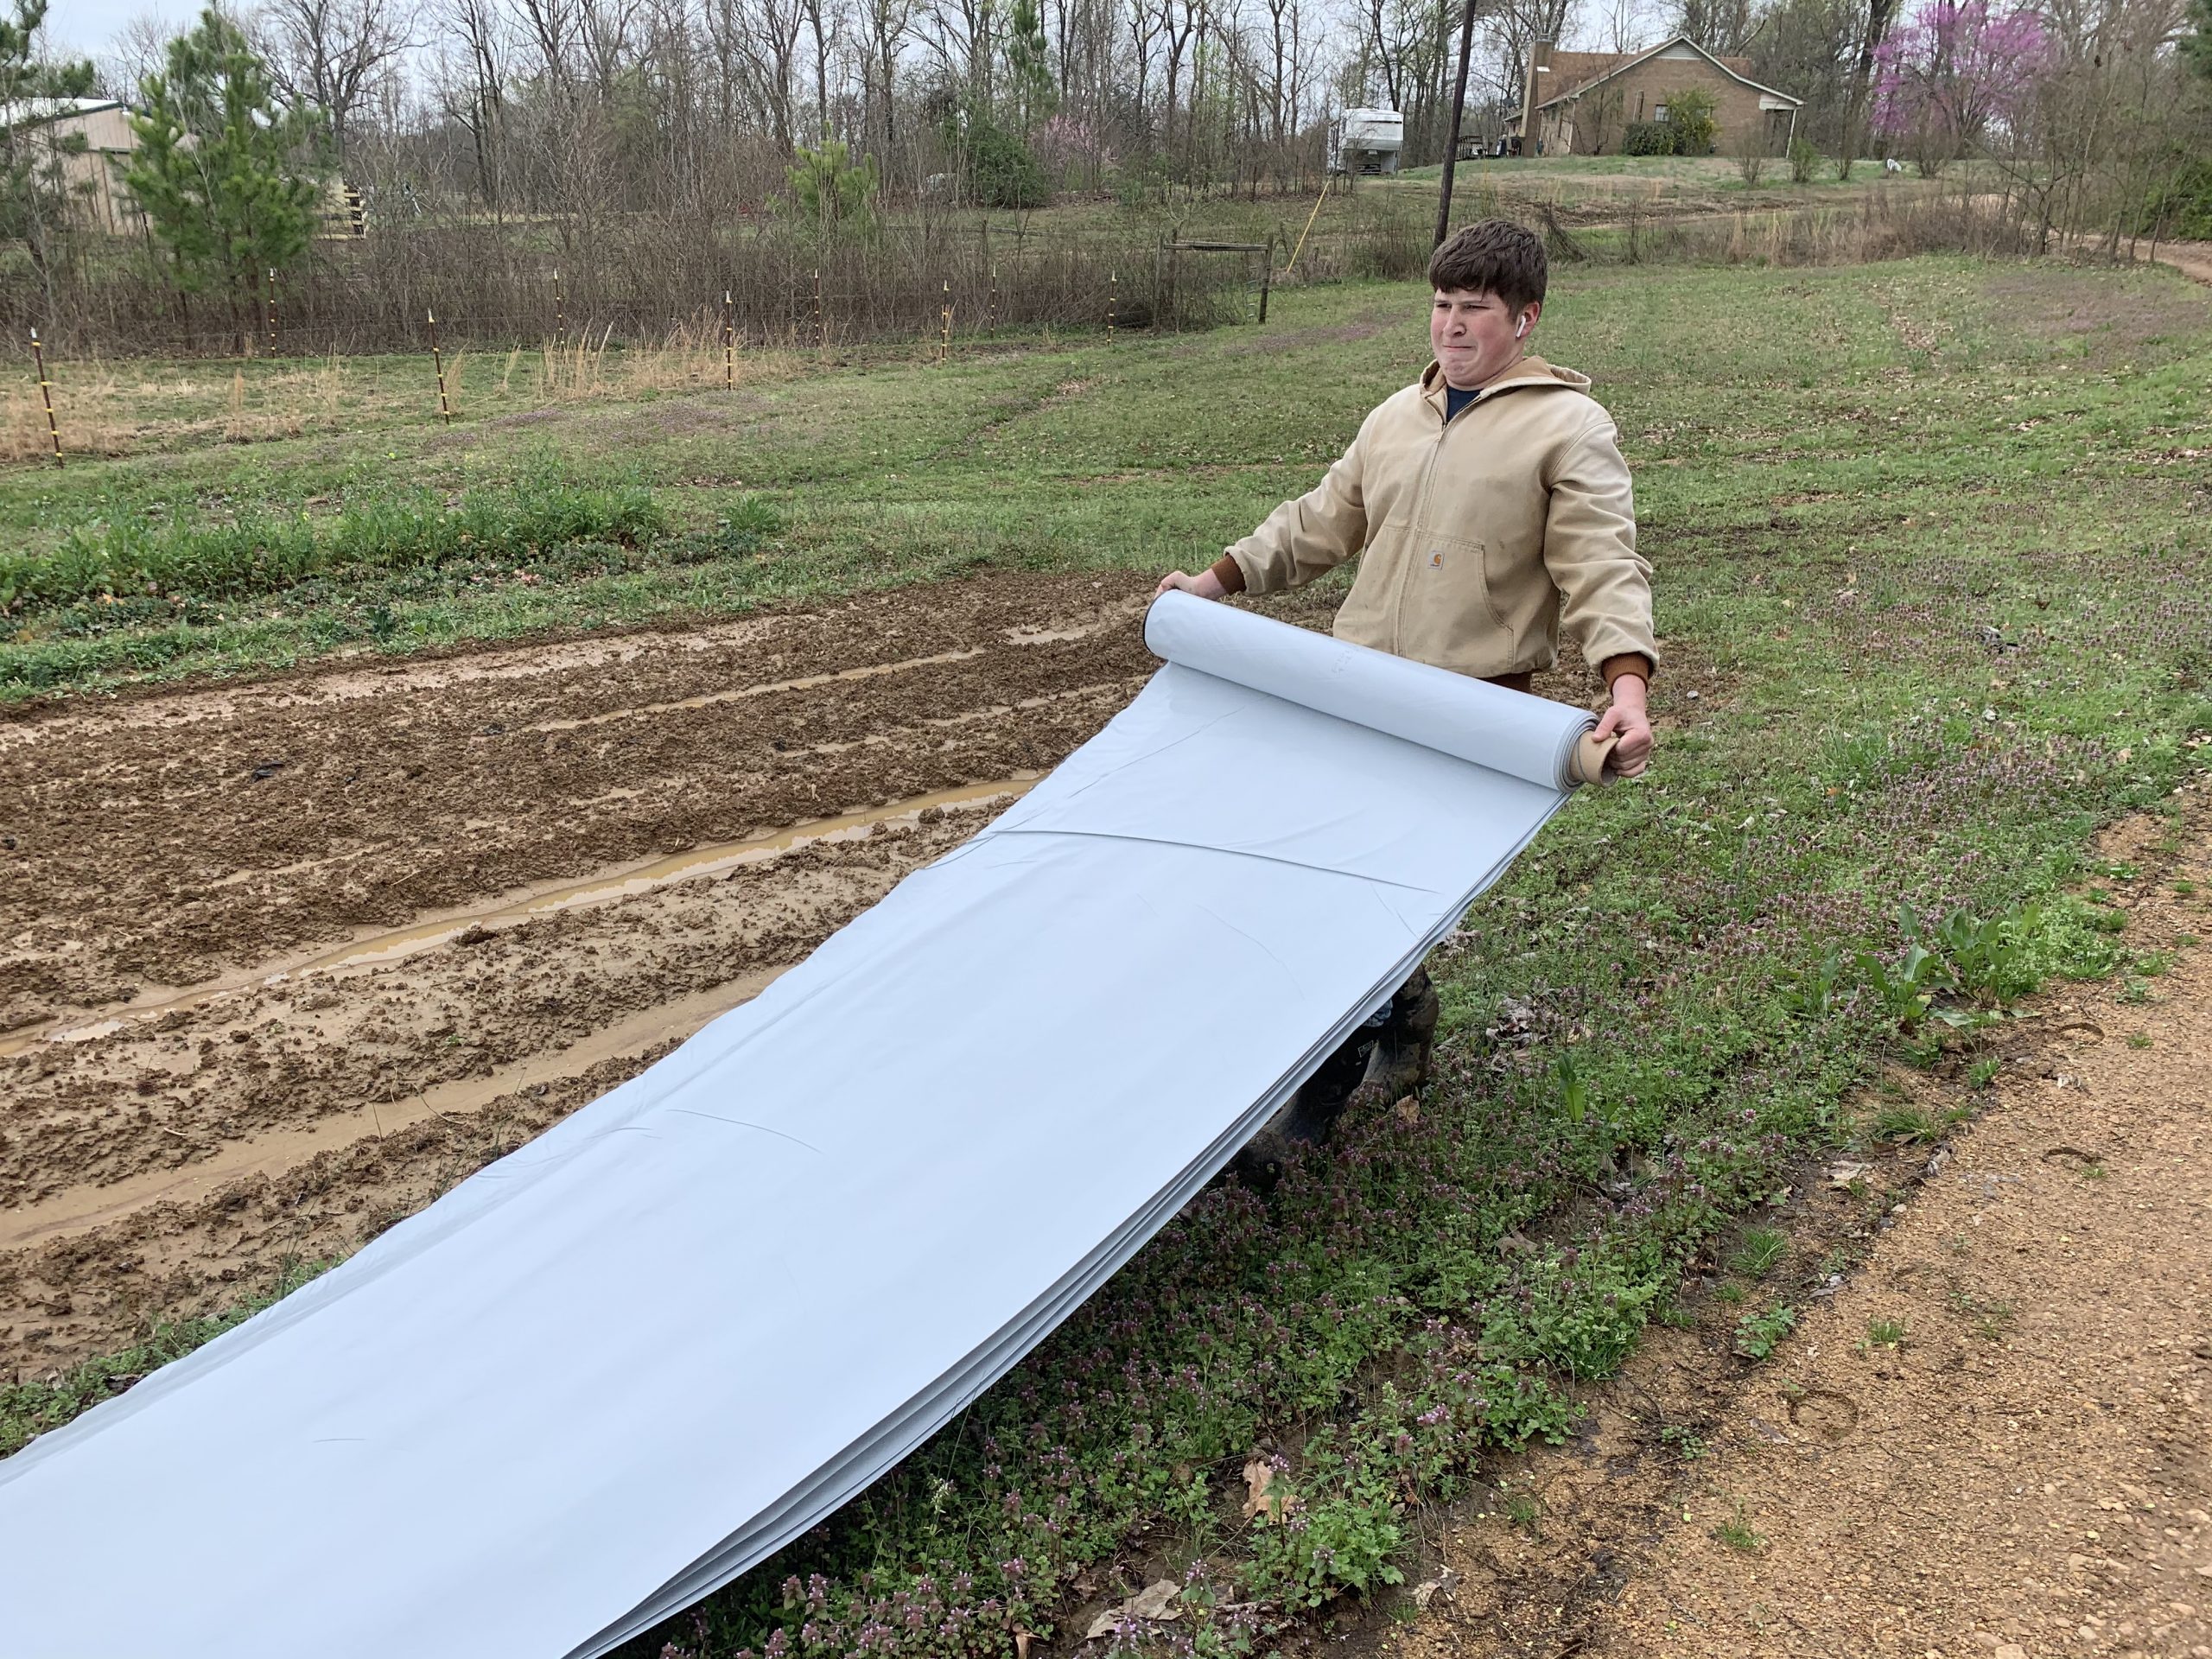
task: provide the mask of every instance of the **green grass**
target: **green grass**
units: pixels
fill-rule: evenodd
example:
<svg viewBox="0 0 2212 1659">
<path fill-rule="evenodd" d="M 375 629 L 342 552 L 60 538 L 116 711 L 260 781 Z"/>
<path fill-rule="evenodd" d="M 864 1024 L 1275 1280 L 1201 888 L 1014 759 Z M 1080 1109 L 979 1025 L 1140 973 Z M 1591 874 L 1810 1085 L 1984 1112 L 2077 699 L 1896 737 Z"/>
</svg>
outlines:
<svg viewBox="0 0 2212 1659">
<path fill-rule="evenodd" d="M 1885 1000 L 1916 939 L 1978 975 L 1977 1018 L 2037 984 L 2146 966 L 2120 911 L 2085 887 L 2094 830 L 2120 813 L 2164 809 L 2212 722 L 2212 500 L 2192 452 L 2211 448 L 2212 296 L 2168 275 L 1930 259 L 1851 270 L 1614 270 L 1558 273 L 1541 329 L 1547 354 L 1593 373 L 1637 470 L 1643 543 L 1658 569 L 1662 746 L 1648 779 L 1577 801 L 1509 873 L 1437 963 L 1446 1033 L 1420 1118 L 1357 1122 L 1262 1205 L 1232 1188 L 1210 1191 L 999 1388 L 833 1522 L 654 1640 L 721 1656 L 784 1636 L 794 1653 L 849 1652 L 870 1624 L 956 1627 L 998 1651 L 1014 1623 L 1043 1630 L 1084 1566 L 1167 1536 L 1208 1641 L 1338 1589 L 1385 1582 L 1403 1547 L 1402 1505 L 1472 1491 L 1487 1451 L 1568 1433 L 1575 1382 L 1618 1368 L 1649 1319 L 1667 1318 L 1685 1262 L 1726 1238 L 1801 1165 L 1858 1131 L 1852 1104 L 1882 1061 L 1908 1052 L 1962 1088 L 1981 1039 L 1929 1014 L 1907 1024 Z M 1007 344 L 938 368 L 886 353 L 843 369 L 441 429 L 420 404 L 381 405 L 370 432 L 176 448 L 0 478 L 0 526 L 38 554 L 128 520 L 213 529 L 245 518 L 340 519 L 361 496 L 455 503 L 550 478 L 575 491 L 645 491 L 664 528 L 598 565 L 513 574 L 466 561 L 404 572 L 361 560 L 290 587 L 65 632 L 81 601 L 7 612 L 0 678 L 75 690 L 604 623 L 689 617 L 991 570 L 1192 568 L 1318 475 L 1370 408 L 1421 363 L 1423 295 L 1413 285 L 1281 293 L 1270 324 L 1178 339 Z M 1243 1459 L 1278 1446 L 1308 1527 L 1261 1533 L 1236 1519 Z M 1783 1306 L 1742 1314 L 1738 1351 L 1770 1356 L 1795 1319 Z M 1916 1139 L 1944 1127 L 1926 1114 L 1891 1128 Z M 1514 1041 L 1486 1035 L 1510 1005 Z"/>
<path fill-rule="evenodd" d="M 1769 1541 L 1755 1530 L 1747 1519 L 1745 1505 L 1738 1501 L 1733 1518 L 1715 1524 L 1711 1534 L 1718 1540 L 1732 1548 L 1745 1554 L 1757 1554 L 1764 1549 Z"/>
<path fill-rule="evenodd" d="M 1787 1255 L 1789 1240 L 1786 1232 L 1777 1227 L 1760 1226 L 1746 1229 L 1738 1249 L 1728 1263 L 1732 1270 L 1749 1278 L 1764 1278 Z"/>
<path fill-rule="evenodd" d="M 1862 1345 L 1869 1349 L 1880 1348 L 1897 1350 L 1904 1347 L 1908 1338 L 1907 1325 L 1901 1320 L 1878 1318 L 1869 1320 L 1866 1334 Z"/>
<path fill-rule="evenodd" d="M 346 365 L 361 392 L 331 429 L 245 446 L 179 439 L 179 448 L 53 470 L 26 464 L 0 472 L 0 532 L 34 561 L 89 537 L 105 546 L 181 519 L 203 530 L 367 511 L 397 494 L 445 502 L 514 492 L 550 474 L 576 491 L 645 491 L 672 536 L 704 534 L 758 509 L 783 527 L 762 549 L 683 563 L 620 561 L 546 574 L 485 567 L 433 590 L 237 597 L 53 615 L 16 600 L 0 607 L 0 696 L 200 672 L 286 667 L 334 649 L 409 650 L 562 628 L 715 614 L 987 569 L 1162 568 L 1203 560 L 1319 474 L 1369 407 L 1418 365 L 1424 327 L 1417 289 L 1352 285 L 1281 293 L 1269 324 L 1174 339 L 979 347 L 941 369 L 892 352 L 739 388 L 545 405 L 494 398 L 489 363 L 478 416 L 442 429 L 431 398 L 393 397 L 422 366 L 409 359 Z M 2088 273 L 1931 260 L 1851 271 L 1563 270 L 1556 279 L 1540 344 L 1595 376 L 1637 467 L 1646 543 L 1664 575 L 1663 623 L 1700 654 L 1762 685 L 1809 660 L 1828 731 L 1887 707 L 1866 680 L 1894 670 L 1933 686 L 1978 667 L 1943 728 L 1961 735 L 1984 707 L 2005 719 L 2049 690 L 2000 671 L 2012 655 L 1974 647 L 1977 626 L 2044 655 L 2119 630 L 2111 584 L 2141 554 L 2186 565 L 2195 503 L 2189 469 L 2166 459 L 2199 435 L 2207 297 L 2161 272 Z M 298 372 L 281 363 L 244 365 L 249 410 Z M 2118 695 L 2073 710 L 2074 736 L 2126 705 Z M 149 373 L 144 404 L 157 410 L 174 375 Z"/>
</svg>

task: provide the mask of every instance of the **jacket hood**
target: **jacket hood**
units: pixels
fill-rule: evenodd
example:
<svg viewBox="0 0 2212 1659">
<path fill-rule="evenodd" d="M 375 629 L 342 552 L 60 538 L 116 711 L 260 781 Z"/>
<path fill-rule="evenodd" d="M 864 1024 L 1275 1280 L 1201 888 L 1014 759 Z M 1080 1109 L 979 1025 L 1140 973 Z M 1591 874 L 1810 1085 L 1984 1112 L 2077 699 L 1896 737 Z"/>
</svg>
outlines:
<svg viewBox="0 0 2212 1659">
<path fill-rule="evenodd" d="M 1528 385 L 1556 386 L 1586 393 L 1592 384 L 1589 377 L 1570 368 L 1554 365 L 1532 353 L 1480 390 L 1484 397 L 1505 388 Z M 1420 382 L 1424 396 L 1440 401 L 1444 394 L 1445 384 L 1440 363 L 1433 359 L 1421 375 Z"/>
</svg>

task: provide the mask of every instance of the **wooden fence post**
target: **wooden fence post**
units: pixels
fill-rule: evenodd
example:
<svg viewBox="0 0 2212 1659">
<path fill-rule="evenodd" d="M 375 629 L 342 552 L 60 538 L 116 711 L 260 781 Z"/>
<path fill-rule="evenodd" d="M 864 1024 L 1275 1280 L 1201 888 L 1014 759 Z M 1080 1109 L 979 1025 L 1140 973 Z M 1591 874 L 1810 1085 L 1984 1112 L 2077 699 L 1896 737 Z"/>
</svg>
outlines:
<svg viewBox="0 0 2212 1659">
<path fill-rule="evenodd" d="M 1118 287 L 1117 273 L 1109 270 L 1109 294 L 1106 318 L 1106 328 L 1107 340 L 1109 346 L 1114 343 L 1117 306 Z"/>
<path fill-rule="evenodd" d="M 34 353 L 37 375 L 48 424 L 54 462 L 58 468 L 64 465 L 56 418 L 50 391 L 50 386 L 43 360 L 42 348 L 35 327 L 30 329 L 30 342 Z"/>
<path fill-rule="evenodd" d="M 566 336 L 564 304 L 560 272 L 556 269 L 552 274 L 553 293 L 556 321 L 555 349 L 556 354 L 564 352 Z"/>
<path fill-rule="evenodd" d="M 1275 237 L 1271 233 L 1268 241 L 1258 311 L 1258 321 L 1262 325 L 1267 321 L 1273 271 L 1273 257 L 1275 244 Z"/>
<path fill-rule="evenodd" d="M 820 270 L 817 265 L 812 271 L 812 302 L 815 341 L 817 349 L 826 348 L 826 327 L 823 306 Z"/>
<path fill-rule="evenodd" d="M 941 365 L 945 362 L 949 343 L 952 308 L 950 296 L 950 285 L 948 278 L 943 284 L 940 320 L 941 328 L 937 360 Z"/>
<path fill-rule="evenodd" d="M 731 290 L 726 288 L 723 311 L 723 342 L 725 348 L 726 369 L 726 389 L 734 391 L 734 338 L 732 310 L 733 302 Z"/>
<path fill-rule="evenodd" d="M 450 426 L 452 418 L 445 378 L 443 372 L 434 310 L 426 310 L 430 336 L 442 417 L 446 425 Z"/>
<path fill-rule="evenodd" d="M 273 267 L 266 269 L 266 314 L 265 317 L 268 354 L 273 359 L 277 354 L 276 273 Z"/>
</svg>

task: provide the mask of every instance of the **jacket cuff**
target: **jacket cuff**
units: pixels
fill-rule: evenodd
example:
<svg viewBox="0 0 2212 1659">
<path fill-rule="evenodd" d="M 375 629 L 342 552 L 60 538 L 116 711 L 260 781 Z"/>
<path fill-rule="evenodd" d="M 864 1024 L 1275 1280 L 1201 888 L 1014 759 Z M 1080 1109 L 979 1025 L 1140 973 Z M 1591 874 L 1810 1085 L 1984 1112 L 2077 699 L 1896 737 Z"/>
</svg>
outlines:
<svg viewBox="0 0 2212 1659">
<path fill-rule="evenodd" d="M 1649 685 L 1654 672 L 1654 664 L 1649 658 L 1639 652 L 1620 653 L 1607 658 L 1600 664 L 1599 671 L 1610 692 L 1618 678 L 1629 675 L 1639 677 Z"/>
<path fill-rule="evenodd" d="M 1247 582 L 1243 568 L 1232 555 L 1225 553 L 1210 567 L 1210 572 L 1230 595 L 1246 591 Z"/>
</svg>

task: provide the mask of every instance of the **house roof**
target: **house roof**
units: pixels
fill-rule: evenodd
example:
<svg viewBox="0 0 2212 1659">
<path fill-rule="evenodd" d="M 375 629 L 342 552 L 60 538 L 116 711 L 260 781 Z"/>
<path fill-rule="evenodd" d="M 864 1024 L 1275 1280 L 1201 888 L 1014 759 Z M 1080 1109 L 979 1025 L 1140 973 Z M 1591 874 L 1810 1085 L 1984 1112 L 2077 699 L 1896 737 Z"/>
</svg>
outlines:
<svg viewBox="0 0 2212 1659">
<path fill-rule="evenodd" d="M 1751 66 L 1750 59 L 1718 57 L 1685 35 L 1679 35 L 1646 50 L 1627 54 L 1584 53 L 1554 53 L 1548 61 L 1553 73 L 1566 81 L 1564 86 L 1536 103 L 1539 110 L 1575 99 L 1598 85 L 1642 63 L 1685 48 L 1732 79 L 1762 93 L 1786 100 L 1793 107 L 1802 105 L 1802 99 L 1753 80 L 1746 72 Z"/>
<path fill-rule="evenodd" d="M 124 107 L 122 100 L 97 98 L 35 98 L 12 104 L 0 104 L 0 120 L 12 124 L 54 120 L 72 115 L 84 115 Z"/>
<path fill-rule="evenodd" d="M 0 128 L 13 130 L 28 130 L 48 126 L 64 121 L 96 115 L 107 111 L 128 109 L 121 100 L 92 98 L 39 98 L 0 105 Z"/>
</svg>

